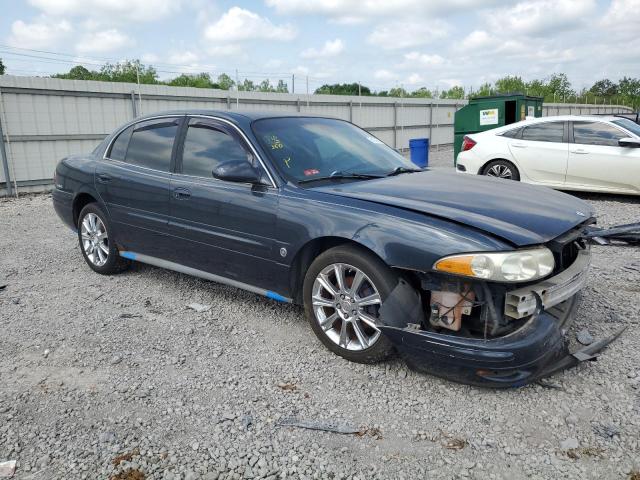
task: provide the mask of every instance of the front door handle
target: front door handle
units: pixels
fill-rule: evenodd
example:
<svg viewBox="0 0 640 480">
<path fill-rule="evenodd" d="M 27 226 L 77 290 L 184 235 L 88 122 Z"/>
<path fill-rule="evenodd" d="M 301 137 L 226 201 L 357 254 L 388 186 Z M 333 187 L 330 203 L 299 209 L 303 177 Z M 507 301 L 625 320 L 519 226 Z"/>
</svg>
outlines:
<svg viewBox="0 0 640 480">
<path fill-rule="evenodd" d="M 523 143 L 512 143 L 512 146 L 518 148 L 526 148 L 526 145 Z"/>
<path fill-rule="evenodd" d="M 173 193 L 175 199 L 182 200 L 187 199 L 191 197 L 191 193 L 188 189 L 178 188 L 180 189 L 175 189 Z"/>
<path fill-rule="evenodd" d="M 106 183 L 110 181 L 111 181 L 112 177 L 106 174 L 99 174 L 97 175 L 99 183 Z"/>
<path fill-rule="evenodd" d="M 589 152 L 583 149 L 579 149 L 571 151 L 571 153 L 576 154 L 588 154 Z"/>
</svg>

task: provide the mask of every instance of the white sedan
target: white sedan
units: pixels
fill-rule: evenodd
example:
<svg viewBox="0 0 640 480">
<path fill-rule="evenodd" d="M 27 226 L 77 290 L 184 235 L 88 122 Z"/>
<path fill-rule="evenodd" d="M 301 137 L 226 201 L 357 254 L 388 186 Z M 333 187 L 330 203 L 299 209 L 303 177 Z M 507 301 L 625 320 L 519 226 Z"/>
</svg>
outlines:
<svg viewBox="0 0 640 480">
<path fill-rule="evenodd" d="M 491 130 L 465 136 L 456 164 L 456 172 L 492 176 L 563 189 L 640 195 L 640 126 L 629 119 L 612 116 L 557 116 L 530 119 Z"/>
</svg>

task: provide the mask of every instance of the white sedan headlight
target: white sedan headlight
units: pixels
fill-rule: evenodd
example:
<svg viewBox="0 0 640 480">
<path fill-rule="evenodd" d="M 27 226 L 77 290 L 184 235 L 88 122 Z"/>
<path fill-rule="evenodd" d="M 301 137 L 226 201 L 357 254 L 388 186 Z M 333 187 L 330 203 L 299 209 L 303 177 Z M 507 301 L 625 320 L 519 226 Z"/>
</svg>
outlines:
<svg viewBox="0 0 640 480">
<path fill-rule="evenodd" d="M 433 269 L 442 272 L 485 280 L 501 282 L 522 282 L 535 280 L 545 277 L 551 273 L 556 265 L 552 252 L 546 247 L 535 248 L 505 252 L 487 252 L 455 255 L 444 257 L 434 264 Z"/>
</svg>

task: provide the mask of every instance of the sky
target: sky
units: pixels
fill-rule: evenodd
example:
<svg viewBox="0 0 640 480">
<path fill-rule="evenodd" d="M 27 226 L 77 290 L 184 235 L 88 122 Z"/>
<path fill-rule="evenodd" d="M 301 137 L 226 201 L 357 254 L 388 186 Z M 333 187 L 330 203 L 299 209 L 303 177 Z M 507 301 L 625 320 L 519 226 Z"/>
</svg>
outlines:
<svg viewBox="0 0 640 480">
<path fill-rule="evenodd" d="M 308 79 L 310 91 L 325 83 L 360 82 L 376 91 L 402 86 L 408 90 L 424 87 L 441 90 L 455 85 L 477 89 L 483 82 L 492 82 L 506 75 L 518 75 L 527 80 L 545 78 L 556 72 L 565 72 L 576 90 L 603 78 L 640 77 L 640 0 L 529 0 L 523 1 L 477 0 L 259 0 L 253 1 L 195 0 L 0 0 L 0 55 L 10 75 L 43 75 L 67 71 L 74 63 L 97 69 L 102 62 L 138 58 L 144 63 L 154 65 L 163 80 L 183 73 L 209 72 L 214 78 L 223 71 L 259 82 L 265 78 L 290 82 L 295 74 L 295 91 L 305 93 Z"/>
</svg>

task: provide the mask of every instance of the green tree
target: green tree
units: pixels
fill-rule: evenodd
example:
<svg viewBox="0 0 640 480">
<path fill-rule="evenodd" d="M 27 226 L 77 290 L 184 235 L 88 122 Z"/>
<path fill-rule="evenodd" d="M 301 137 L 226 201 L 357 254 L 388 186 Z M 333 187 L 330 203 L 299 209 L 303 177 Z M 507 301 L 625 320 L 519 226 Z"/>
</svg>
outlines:
<svg viewBox="0 0 640 480">
<path fill-rule="evenodd" d="M 460 86 L 454 86 L 447 90 L 443 90 L 440 95 L 440 99 L 463 99 L 465 96 L 464 92 L 464 88 Z"/>
<path fill-rule="evenodd" d="M 422 98 L 433 98 L 433 95 L 431 91 L 425 87 L 422 87 L 418 89 L 413 91 L 410 95 L 411 97 Z"/>
<path fill-rule="evenodd" d="M 489 96 L 493 94 L 494 93 L 491 84 L 487 82 L 484 82 L 486 83 L 482 84 L 477 92 L 474 92 L 474 96 L 479 96 L 477 97 L 484 96 Z"/>
<path fill-rule="evenodd" d="M 0 59 L 0 75 L 4 75 L 6 68 L 2 61 L 2 59 Z"/>
<path fill-rule="evenodd" d="M 545 101 L 568 102 L 571 97 L 575 95 L 575 91 L 571 88 L 571 84 L 565 73 L 552 74 L 547 83 L 547 91 L 545 97 Z"/>
<path fill-rule="evenodd" d="M 68 73 L 62 74 L 56 74 L 51 77 L 57 78 L 77 80 L 100 80 L 100 74 L 94 71 L 90 71 L 83 66 L 78 65 L 71 68 Z"/>
<path fill-rule="evenodd" d="M 528 95 L 541 97 L 545 97 L 547 93 L 547 86 L 540 80 L 535 79 L 527 83 L 525 91 Z"/>
<path fill-rule="evenodd" d="M 276 90 L 275 89 L 271 84 L 269 79 L 265 79 L 257 86 L 257 90 L 261 92 L 273 92 Z"/>
<path fill-rule="evenodd" d="M 243 82 L 239 85 L 239 90 L 242 91 L 255 91 L 257 87 L 255 85 L 253 81 L 245 78 Z"/>
<path fill-rule="evenodd" d="M 172 86 L 192 87 L 201 88 L 218 88 L 218 85 L 212 82 L 210 75 L 204 72 L 197 74 L 183 74 L 170 80 L 166 82 L 167 85 Z"/>
<path fill-rule="evenodd" d="M 318 94 L 346 95 L 354 95 L 371 96 L 371 91 L 368 86 L 361 85 L 357 83 L 352 83 L 350 84 L 344 83 L 342 84 L 331 84 L 333 85 L 326 84 L 316 89 L 315 93 Z"/>
<path fill-rule="evenodd" d="M 407 91 L 404 88 L 400 87 L 395 87 L 391 89 L 390 89 L 388 93 L 389 98 L 390 97 L 408 97 L 409 95 Z"/>
<path fill-rule="evenodd" d="M 107 62 L 100 70 L 100 80 L 116 82 L 140 83 L 143 84 L 158 84 L 157 73 L 154 67 L 150 66 L 146 66 L 137 60 L 127 60 L 113 64 Z"/>
<path fill-rule="evenodd" d="M 223 73 L 218 76 L 217 80 L 217 84 L 218 84 L 220 89 L 225 90 L 230 90 L 234 85 L 235 87 L 235 81 L 233 81 L 231 77 L 225 73 Z"/>
<path fill-rule="evenodd" d="M 521 77 L 515 76 L 506 76 L 506 77 L 499 79 L 495 82 L 495 88 L 498 93 L 523 93 L 527 90 L 524 82 Z"/>
<path fill-rule="evenodd" d="M 276 92 L 279 93 L 289 93 L 287 83 L 283 81 L 285 80 L 280 79 L 275 89 Z"/>
<path fill-rule="evenodd" d="M 610 97 L 618 93 L 618 85 L 607 78 L 596 82 L 594 84 L 589 90 L 589 93 L 601 97 Z"/>
</svg>

